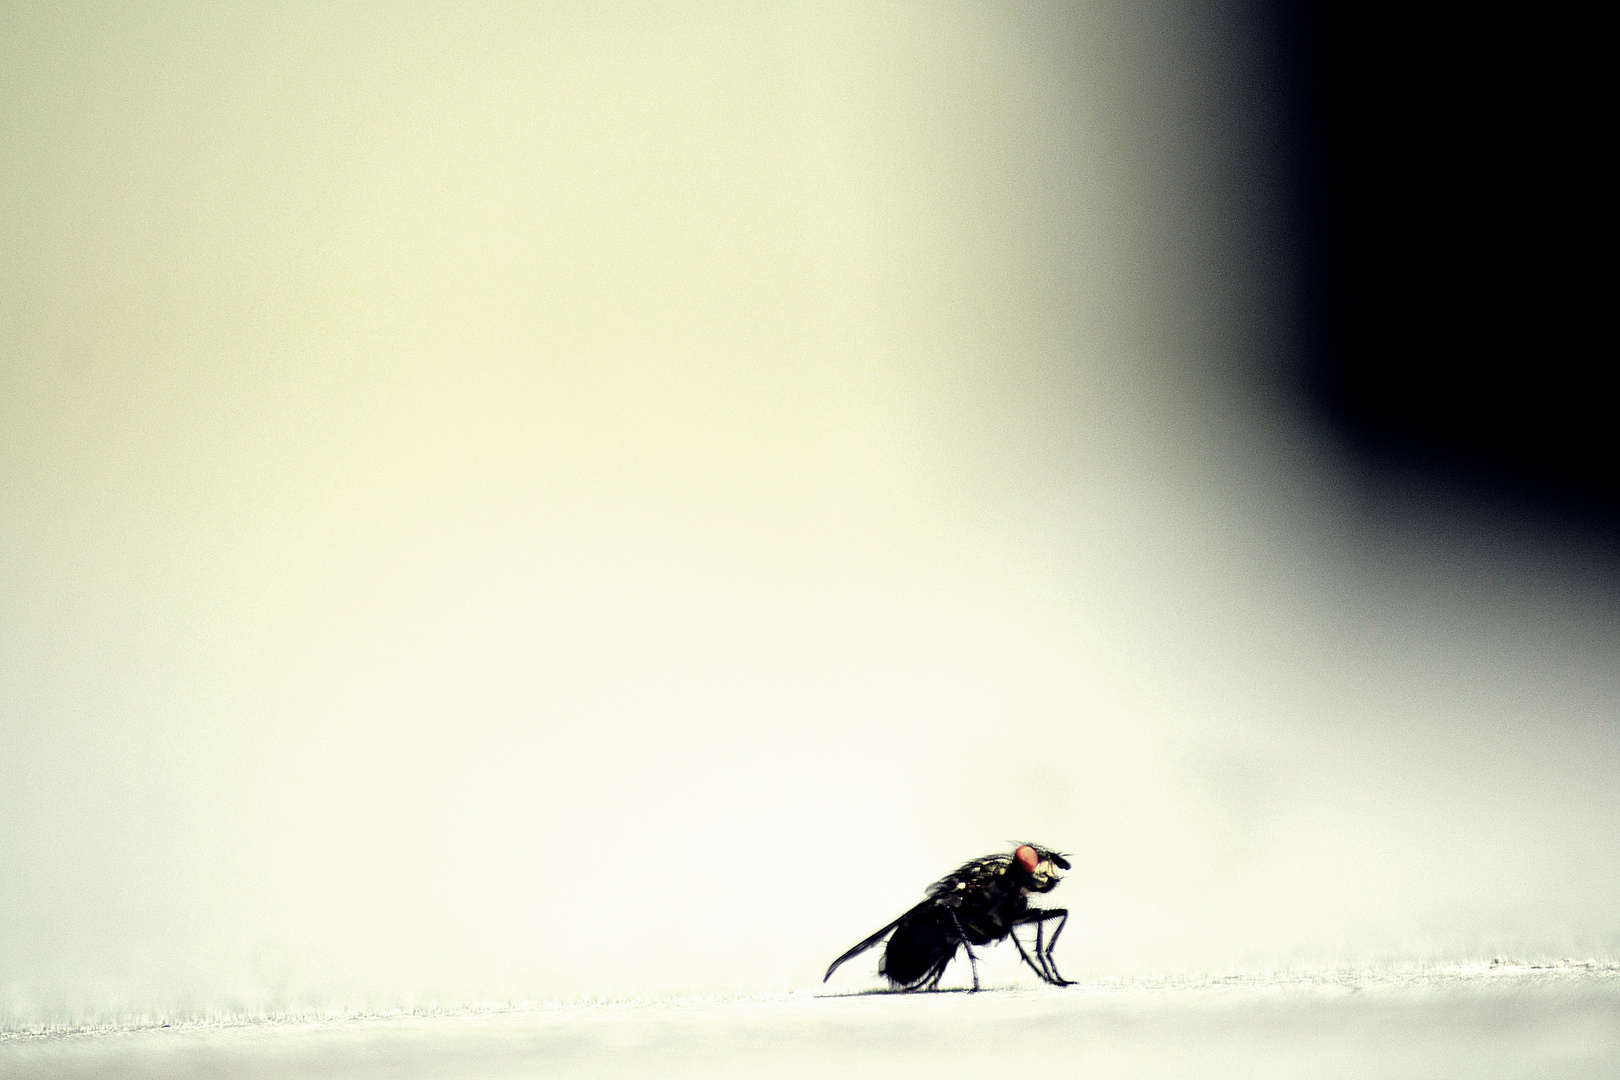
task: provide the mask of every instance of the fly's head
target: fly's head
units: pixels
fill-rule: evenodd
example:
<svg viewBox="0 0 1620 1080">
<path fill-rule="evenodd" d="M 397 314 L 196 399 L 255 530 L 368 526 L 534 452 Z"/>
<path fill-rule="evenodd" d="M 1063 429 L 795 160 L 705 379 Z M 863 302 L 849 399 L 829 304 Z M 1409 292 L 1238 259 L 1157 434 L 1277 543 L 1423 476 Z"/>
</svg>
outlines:
<svg viewBox="0 0 1620 1080">
<path fill-rule="evenodd" d="M 1035 845 L 1025 844 L 1018 846 L 1013 855 L 1013 866 L 1029 876 L 1030 882 L 1026 887 L 1030 892 L 1050 892 L 1061 880 L 1059 870 L 1070 870 L 1070 863 L 1058 852 Z"/>
</svg>

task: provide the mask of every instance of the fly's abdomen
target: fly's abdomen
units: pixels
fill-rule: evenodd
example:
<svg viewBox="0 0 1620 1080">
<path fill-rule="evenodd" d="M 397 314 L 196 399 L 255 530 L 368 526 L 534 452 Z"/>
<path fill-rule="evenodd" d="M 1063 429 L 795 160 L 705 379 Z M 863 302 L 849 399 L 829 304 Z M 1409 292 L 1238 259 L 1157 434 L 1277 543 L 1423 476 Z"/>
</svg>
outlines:
<svg viewBox="0 0 1620 1080">
<path fill-rule="evenodd" d="M 942 961 L 948 960 L 955 952 L 958 944 L 948 913 L 941 907 L 931 905 L 902 920 L 895 930 L 887 946 L 879 969 L 881 974 L 897 985 L 909 986 L 932 974 Z"/>
</svg>

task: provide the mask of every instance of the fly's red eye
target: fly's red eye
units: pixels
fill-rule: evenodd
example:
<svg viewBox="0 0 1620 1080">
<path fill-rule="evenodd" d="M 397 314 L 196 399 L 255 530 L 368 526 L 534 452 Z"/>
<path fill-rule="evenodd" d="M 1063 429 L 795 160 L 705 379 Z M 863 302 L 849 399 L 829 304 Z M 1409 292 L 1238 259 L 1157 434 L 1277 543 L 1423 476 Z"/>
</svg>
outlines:
<svg viewBox="0 0 1620 1080">
<path fill-rule="evenodd" d="M 1014 857 L 1018 864 L 1027 872 L 1033 873 L 1038 865 L 1039 859 L 1037 852 L 1031 847 L 1026 844 L 1015 849 Z"/>
</svg>

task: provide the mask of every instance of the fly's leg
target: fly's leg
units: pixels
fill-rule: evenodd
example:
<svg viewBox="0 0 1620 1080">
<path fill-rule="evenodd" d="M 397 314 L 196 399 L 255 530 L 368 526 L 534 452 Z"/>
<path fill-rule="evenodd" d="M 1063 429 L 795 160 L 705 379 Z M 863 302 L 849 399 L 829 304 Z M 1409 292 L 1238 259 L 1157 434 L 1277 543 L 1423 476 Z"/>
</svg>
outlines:
<svg viewBox="0 0 1620 1080">
<path fill-rule="evenodd" d="M 1049 981 L 1047 973 L 1030 958 L 1018 937 L 1015 929 L 1009 927 L 1009 934 L 1018 950 L 1023 961 L 1044 980 Z"/>
<path fill-rule="evenodd" d="M 973 982 L 972 992 L 979 992 L 980 986 L 976 968 L 976 959 L 954 909 L 947 908 L 951 915 L 952 920 L 963 946 L 966 950 L 969 959 Z"/>
<path fill-rule="evenodd" d="M 1060 916 L 1060 921 L 1050 941 L 1047 945 L 1046 958 L 1048 969 L 1054 977 L 1053 982 L 1058 985 L 1072 985 L 1072 981 L 1064 979 L 1057 971 L 1053 954 L 1057 941 L 1067 923 L 1069 915 L 1066 909 L 1058 909 L 1051 912 L 1051 915 Z"/>
<path fill-rule="evenodd" d="M 1033 923 L 1037 928 L 1035 959 L 1029 964 L 1044 980 L 1054 985 L 1072 985 L 1072 981 L 1064 979 L 1056 969 L 1053 951 L 1058 938 L 1067 922 L 1069 912 L 1065 909 L 1041 909 L 1030 911 L 1015 921 L 1022 923 Z M 1044 933 L 1045 922 L 1051 919 L 1061 920 L 1050 941 L 1046 940 Z"/>
<path fill-rule="evenodd" d="M 1050 942 L 1044 941 L 1044 929 L 1046 918 L 1037 921 L 1037 950 L 1046 981 L 1055 985 L 1067 985 L 1066 981 L 1057 973 L 1051 952 L 1056 936 Z"/>
<path fill-rule="evenodd" d="M 931 971 L 917 986 L 931 992 L 937 990 L 943 975 L 950 962 L 954 957 L 954 949 L 952 954 L 937 962 Z"/>
</svg>

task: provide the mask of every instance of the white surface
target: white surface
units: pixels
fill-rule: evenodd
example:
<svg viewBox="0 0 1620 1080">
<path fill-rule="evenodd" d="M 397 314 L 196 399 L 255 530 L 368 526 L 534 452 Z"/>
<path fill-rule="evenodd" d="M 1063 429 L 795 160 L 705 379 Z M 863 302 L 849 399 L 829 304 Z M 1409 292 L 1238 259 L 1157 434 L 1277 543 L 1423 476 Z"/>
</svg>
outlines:
<svg viewBox="0 0 1620 1080">
<path fill-rule="evenodd" d="M 1436 969 L 1396 973 L 1232 979 L 1137 987 L 1078 986 L 1067 989 L 994 989 L 979 993 L 825 995 L 814 991 L 735 999 L 675 999 L 438 1016 L 399 1016 L 311 1022 L 265 1022 L 6 1038 L 0 1041 L 0 1070 L 8 1077 L 48 1080 L 116 1076 L 131 1078 L 452 1077 L 482 1080 L 510 1077 L 925 1076 L 1294 1077 L 1611 1077 L 1620 1074 L 1620 965 L 1588 967 Z"/>
</svg>

